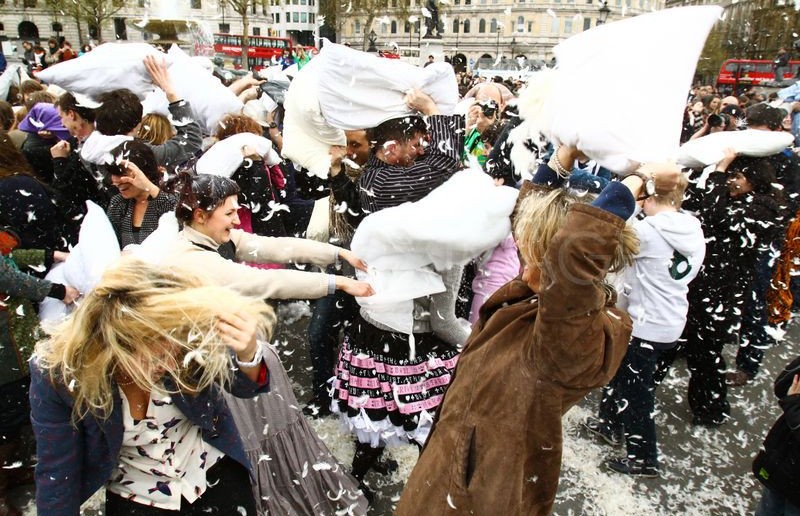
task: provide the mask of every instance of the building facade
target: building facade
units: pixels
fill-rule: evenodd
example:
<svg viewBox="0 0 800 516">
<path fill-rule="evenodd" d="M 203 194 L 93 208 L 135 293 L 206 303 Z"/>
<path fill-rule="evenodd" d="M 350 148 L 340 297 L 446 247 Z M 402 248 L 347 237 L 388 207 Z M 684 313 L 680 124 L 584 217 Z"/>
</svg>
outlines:
<svg viewBox="0 0 800 516">
<path fill-rule="evenodd" d="M 441 4 L 439 15 L 443 26 L 442 42 L 444 54 L 457 62 L 465 62 L 471 69 L 482 62 L 496 62 L 502 59 L 520 58 L 547 63 L 553 56 L 553 47 L 568 37 L 598 24 L 604 4 L 598 0 L 451 0 L 450 4 Z M 349 15 L 340 22 L 340 42 L 347 42 L 356 48 L 360 48 L 367 32 L 374 31 L 378 49 L 390 49 L 396 45 L 400 52 L 413 57 L 415 50 L 420 48 L 420 25 L 422 6 L 419 0 L 411 0 L 411 5 L 404 9 L 398 6 L 397 0 L 390 0 L 388 11 L 376 17 L 371 27 L 365 27 L 365 16 Z M 663 8 L 663 0 L 611 0 L 605 4 L 608 10 L 606 22 Z"/>
<path fill-rule="evenodd" d="M 179 38 L 190 43 L 201 34 L 223 33 L 242 34 L 242 18 L 223 0 L 94 0 L 120 9 L 104 22 L 100 31 L 86 20 L 81 20 L 80 38 L 77 21 L 57 9 L 49 8 L 44 0 L 0 0 L 0 40 L 19 41 L 45 41 L 50 37 L 65 37 L 75 47 L 93 40 L 112 41 L 116 40 L 153 41 L 157 36 L 141 28 L 147 20 L 162 19 L 186 22 L 196 29 L 186 30 L 186 24 L 179 25 Z M 318 0 L 251 0 L 248 6 L 249 34 L 254 35 L 288 37 L 301 44 L 313 44 L 317 29 Z"/>
</svg>

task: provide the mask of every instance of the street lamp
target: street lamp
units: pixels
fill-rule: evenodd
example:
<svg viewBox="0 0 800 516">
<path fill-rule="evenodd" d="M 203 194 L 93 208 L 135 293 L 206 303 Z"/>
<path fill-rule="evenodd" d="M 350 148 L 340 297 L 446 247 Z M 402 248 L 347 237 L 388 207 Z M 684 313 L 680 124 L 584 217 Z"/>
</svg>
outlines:
<svg viewBox="0 0 800 516">
<path fill-rule="evenodd" d="M 413 15 L 408 17 L 409 27 L 409 55 L 411 50 L 412 44 L 412 36 L 414 31 L 415 25 L 419 18 L 415 15 Z"/>
<path fill-rule="evenodd" d="M 500 44 L 499 40 L 500 40 L 501 29 L 504 27 L 502 23 L 498 21 L 496 24 L 497 39 L 496 44 L 497 49 L 496 50 L 497 58 L 498 62 L 500 58 L 499 48 Z"/>
<path fill-rule="evenodd" d="M 600 25 L 606 22 L 611 11 L 608 5 L 608 1 L 603 1 L 599 11 L 598 19 L 597 20 L 596 25 Z"/>
</svg>

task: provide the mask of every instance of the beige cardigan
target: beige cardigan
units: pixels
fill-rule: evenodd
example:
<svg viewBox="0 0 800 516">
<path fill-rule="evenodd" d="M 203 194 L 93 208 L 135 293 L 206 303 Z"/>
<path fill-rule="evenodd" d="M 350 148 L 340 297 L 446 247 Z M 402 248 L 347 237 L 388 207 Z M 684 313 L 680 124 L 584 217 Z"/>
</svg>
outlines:
<svg viewBox="0 0 800 516">
<path fill-rule="evenodd" d="M 271 270 L 259 269 L 225 259 L 214 251 L 200 247 L 194 243 L 215 250 L 219 247 L 211 238 L 187 226 L 178 235 L 177 240 L 164 258 L 163 265 L 185 268 L 197 274 L 208 277 L 218 284 L 229 287 L 243 294 L 266 299 L 309 299 L 322 297 L 328 294 L 329 274 L 277 269 Z M 334 263 L 340 248 L 332 245 L 298 238 L 280 238 L 259 236 L 235 229 L 231 231 L 231 239 L 236 248 L 236 260 L 257 263 L 309 263 L 322 266 Z"/>
</svg>

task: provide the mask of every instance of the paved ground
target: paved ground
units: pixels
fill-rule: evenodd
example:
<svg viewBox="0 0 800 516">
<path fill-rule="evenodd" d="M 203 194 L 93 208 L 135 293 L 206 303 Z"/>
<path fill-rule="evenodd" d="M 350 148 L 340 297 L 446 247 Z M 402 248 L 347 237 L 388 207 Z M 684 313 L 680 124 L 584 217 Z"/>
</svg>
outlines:
<svg viewBox="0 0 800 516">
<path fill-rule="evenodd" d="M 762 373 L 751 385 L 730 391 L 734 414 L 729 424 L 716 431 L 693 427 L 686 422 L 691 420 L 685 397 L 687 378 L 685 363 L 679 362 L 660 389 L 657 417 L 663 466 L 662 478 L 637 481 L 602 469 L 602 460 L 616 450 L 597 443 L 579 430 L 579 422 L 596 409 L 597 394 L 591 395 L 565 417 L 565 442 L 561 484 L 554 511 L 555 515 L 674 515 L 739 515 L 752 514 L 759 497 L 760 489 L 750 473 L 750 463 L 768 429 L 780 413 L 772 393 L 772 380 L 785 364 L 800 353 L 800 325 L 791 326 L 782 345 L 767 353 Z M 307 318 L 292 319 L 306 312 L 295 307 L 281 317 L 283 323 L 278 335 L 278 345 L 290 376 L 296 384 L 297 398 L 302 401 L 309 397 L 310 367 L 305 345 L 305 329 Z M 387 479 L 369 475 L 368 480 L 378 490 L 378 499 L 370 513 L 376 515 L 389 515 L 398 499 L 405 479 L 412 469 L 417 456 L 416 448 L 409 446 L 390 450 L 400 464 L 400 470 Z M 318 432 L 343 464 L 350 464 L 354 447 L 349 437 L 341 433 L 338 422 L 328 417 L 314 422 Z M 15 492 L 17 502 L 28 506 L 25 515 L 35 515 L 31 501 L 32 489 Z M 82 513 L 90 516 L 102 514 L 91 502 Z"/>
</svg>

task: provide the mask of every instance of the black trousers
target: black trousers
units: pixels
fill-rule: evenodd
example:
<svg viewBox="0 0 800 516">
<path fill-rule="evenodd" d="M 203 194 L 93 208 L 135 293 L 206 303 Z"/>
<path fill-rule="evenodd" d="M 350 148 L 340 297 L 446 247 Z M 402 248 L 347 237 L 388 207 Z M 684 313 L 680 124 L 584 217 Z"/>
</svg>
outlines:
<svg viewBox="0 0 800 516">
<path fill-rule="evenodd" d="M 181 507 L 179 511 L 168 510 L 147 506 L 133 501 L 129 501 L 113 493 L 106 491 L 105 513 L 110 516 L 205 516 L 209 515 L 222 516 L 256 516 L 256 510 L 250 478 L 248 470 L 236 461 L 226 456 L 206 472 L 208 488 L 192 505 L 183 497 L 181 501 Z"/>
</svg>

